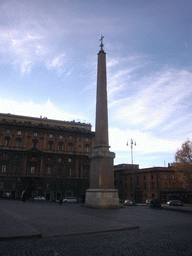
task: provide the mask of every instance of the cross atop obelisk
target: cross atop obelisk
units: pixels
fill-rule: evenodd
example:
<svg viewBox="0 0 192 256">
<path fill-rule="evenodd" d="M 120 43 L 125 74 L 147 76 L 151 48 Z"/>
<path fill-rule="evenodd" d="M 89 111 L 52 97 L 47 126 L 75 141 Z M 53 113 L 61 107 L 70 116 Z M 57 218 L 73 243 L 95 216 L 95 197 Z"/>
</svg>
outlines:
<svg viewBox="0 0 192 256">
<path fill-rule="evenodd" d="M 91 165 L 90 174 L 90 189 L 87 190 L 86 195 L 86 205 L 91 207 L 100 208 L 110 208 L 119 207 L 119 203 L 118 192 L 114 187 L 114 176 L 113 161 L 115 154 L 109 151 L 108 136 L 108 118 L 107 95 L 107 86 L 106 63 L 106 54 L 103 49 L 103 40 L 104 36 L 101 36 L 101 42 L 100 46 L 101 48 L 98 54 L 97 79 L 97 85 L 96 108 L 96 114 L 95 137 L 95 144 L 93 150 L 93 152 L 90 156 Z"/>
<path fill-rule="evenodd" d="M 104 36 L 101 35 L 101 39 L 98 41 L 101 41 L 100 47 L 102 48 L 99 50 L 104 52 L 103 47 L 104 46 L 103 41 Z"/>
</svg>

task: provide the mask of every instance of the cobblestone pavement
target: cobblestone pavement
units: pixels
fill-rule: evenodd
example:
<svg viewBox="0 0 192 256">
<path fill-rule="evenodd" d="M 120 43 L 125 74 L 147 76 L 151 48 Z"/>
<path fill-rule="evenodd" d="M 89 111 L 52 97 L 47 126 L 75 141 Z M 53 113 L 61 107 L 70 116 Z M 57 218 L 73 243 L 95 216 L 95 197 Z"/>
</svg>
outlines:
<svg viewBox="0 0 192 256">
<path fill-rule="evenodd" d="M 26 256 L 38 256 L 45 255 L 49 256 L 72 255 L 86 256 L 107 255 L 114 256 L 133 255 L 162 256 L 160 255 L 188 256 L 192 256 L 192 214 L 176 212 L 150 209 L 142 206 L 128 207 L 116 210 L 101 210 L 85 208 L 78 205 L 62 205 L 64 213 L 68 213 L 79 214 L 80 218 L 84 215 L 85 219 L 79 219 L 79 223 L 86 222 L 86 217 L 92 216 L 96 226 L 99 220 L 105 221 L 112 220 L 122 224 L 140 225 L 138 229 L 116 231 L 66 236 L 52 237 L 0 241 L 0 255 L 5 256 Z M 57 205 L 53 206 L 48 204 L 42 204 L 42 208 L 50 209 L 48 216 L 51 216 L 51 210 L 56 209 Z M 19 217 L 18 210 L 15 214 L 15 216 Z M 37 227 L 41 227 L 39 223 Z"/>
</svg>

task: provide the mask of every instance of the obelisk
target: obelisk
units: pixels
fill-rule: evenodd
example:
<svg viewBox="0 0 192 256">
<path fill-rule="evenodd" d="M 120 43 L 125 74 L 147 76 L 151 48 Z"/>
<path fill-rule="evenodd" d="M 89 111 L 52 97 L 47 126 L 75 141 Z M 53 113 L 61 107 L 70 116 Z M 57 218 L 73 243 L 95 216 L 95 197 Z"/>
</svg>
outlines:
<svg viewBox="0 0 192 256">
<path fill-rule="evenodd" d="M 109 151 L 108 132 L 108 117 L 107 94 L 107 86 L 106 63 L 106 54 L 103 49 L 103 36 L 101 36 L 100 50 L 98 54 L 97 79 L 96 111 L 95 136 L 95 141 L 93 149 L 93 152 L 90 156 L 90 165 L 91 163 L 90 172 L 90 188 L 86 192 L 86 198 L 85 205 L 90 207 L 99 208 L 115 208 L 119 207 L 118 190 L 114 189 L 114 177 L 113 160 L 115 157 L 115 153 Z"/>
</svg>

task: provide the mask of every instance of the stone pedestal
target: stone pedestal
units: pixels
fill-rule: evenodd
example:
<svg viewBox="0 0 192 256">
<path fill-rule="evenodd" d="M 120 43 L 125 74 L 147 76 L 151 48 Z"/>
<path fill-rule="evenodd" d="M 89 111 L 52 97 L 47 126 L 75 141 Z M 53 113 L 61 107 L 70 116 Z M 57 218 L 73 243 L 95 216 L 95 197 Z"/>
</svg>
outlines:
<svg viewBox="0 0 192 256">
<path fill-rule="evenodd" d="M 119 205 L 118 190 L 114 189 L 88 189 L 86 192 L 86 198 L 85 205 L 89 207 L 98 208 L 117 208 L 121 207 Z"/>
<path fill-rule="evenodd" d="M 99 145 L 101 146 L 96 146 L 94 147 L 94 151 L 90 156 L 91 161 L 90 180 L 90 187 L 91 188 L 86 191 L 86 196 L 85 205 L 89 207 L 98 208 L 119 208 L 119 205 L 118 190 L 114 189 L 114 177 L 113 160 L 115 156 L 115 154 L 114 153 L 109 151 L 109 146 L 103 146 Z"/>
</svg>

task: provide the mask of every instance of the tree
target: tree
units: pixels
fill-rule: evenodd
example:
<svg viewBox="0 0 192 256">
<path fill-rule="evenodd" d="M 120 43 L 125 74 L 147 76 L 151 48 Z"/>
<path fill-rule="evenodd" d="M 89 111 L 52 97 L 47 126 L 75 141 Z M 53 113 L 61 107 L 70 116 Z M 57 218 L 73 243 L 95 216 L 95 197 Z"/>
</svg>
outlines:
<svg viewBox="0 0 192 256">
<path fill-rule="evenodd" d="M 174 165 L 180 181 L 183 185 L 183 188 L 190 189 L 192 189 L 192 142 L 189 140 L 188 140 L 182 144 L 181 149 L 178 149 L 175 155 L 175 161 L 176 161 Z"/>
</svg>

